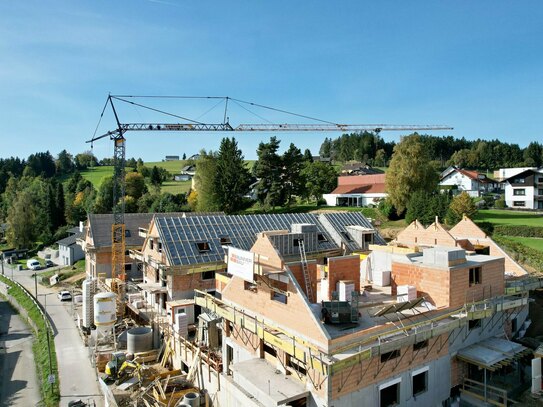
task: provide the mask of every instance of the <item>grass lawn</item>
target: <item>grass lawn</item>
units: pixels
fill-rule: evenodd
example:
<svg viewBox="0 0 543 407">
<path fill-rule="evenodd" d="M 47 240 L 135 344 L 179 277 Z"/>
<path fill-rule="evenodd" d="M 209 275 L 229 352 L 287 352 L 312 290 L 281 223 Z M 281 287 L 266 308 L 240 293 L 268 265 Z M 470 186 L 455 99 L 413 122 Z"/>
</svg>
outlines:
<svg viewBox="0 0 543 407">
<path fill-rule="evenodd" d="M 105 177 L 113 175 L 113 166 L 99 166 L 97 167 L 93 167 L 81 172 L 81 175 L 92 183 L 95 189 L 98 189 L 102 181 Z"/>
<path fill-rule="evenodd" d="M 520 212 L 509 210 L 504 210 L 492 209 L 490 210 L 479 210 L 474 219 L 476 221 L 483 222 L 489 222 L 495 224 L 522 225 L 531 226 L 543 226 L 543 216 L 528 212 Z"/>
<path fill-rule="evenodd" d="M 190 190 L 191 186 L 191 181 L 167 181 L 162 184 L 161 189 L 161 193 L 167 192 L 173 194 L 186 193 Z"/>
<path fill-rule="evenodd" d="M 537 250 L 543 252 L 543 239 L 541 238 L 516 237 L 511 236 L 507 236 L 507 238 L 516 242 Z"/>
</svg>

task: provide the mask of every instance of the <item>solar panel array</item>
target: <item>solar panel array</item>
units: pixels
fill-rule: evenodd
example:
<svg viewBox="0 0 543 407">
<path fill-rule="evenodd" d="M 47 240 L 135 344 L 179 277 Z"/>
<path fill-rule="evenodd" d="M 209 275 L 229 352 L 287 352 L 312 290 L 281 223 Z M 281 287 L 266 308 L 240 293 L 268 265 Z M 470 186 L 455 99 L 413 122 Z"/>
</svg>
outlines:
<svg viewBox="0 0 543 407">
<path fill-rule="evenodd" d="M 190 265 L 224 261 L 225 250 L 221 244 L 221 238 L 228 238 L 232 246 L 248 251 L 256 241 L 256 234 L 264 231 L 283 230 L 291 231 L 291 224 L 302 223 L 316 224 L 317 232 L 325 235 L 327 239 L 318 245 L 323 250 L 331 250 L 338 247 L 324 226 L 320 223 L 317 215 L 304 213 L 297 214 L 272 214 L 250 215 L 211 215 L 184 217 L 161 215 L 157 214 L 155 220 L 161 241 L 170 265 L 175 266 Z M 335 219 L 335 224 L 344 229 L 345 225 L 340 225 L 343 219 L 348 225 L 359 224 L 365 226 L 370 222 L 361 223 L 365 218 L 359 214 L 351 213 L 347 217 Z"/>
</svg>

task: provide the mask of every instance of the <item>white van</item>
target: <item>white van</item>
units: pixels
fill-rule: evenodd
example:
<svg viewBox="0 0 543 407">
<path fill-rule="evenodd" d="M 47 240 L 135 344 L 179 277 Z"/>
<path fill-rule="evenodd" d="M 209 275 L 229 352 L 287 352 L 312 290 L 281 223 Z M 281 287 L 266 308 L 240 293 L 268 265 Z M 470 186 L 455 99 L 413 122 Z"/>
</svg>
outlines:
<svg viewBox="0 0 543 407">
<path fill-rule="evenodd" d="M 39 261 L 35 259 L 31 259 L 27 261 L 27 268 L 31 270 L 39 270 L 41 269 L 41 265 Z"/>
</svg>

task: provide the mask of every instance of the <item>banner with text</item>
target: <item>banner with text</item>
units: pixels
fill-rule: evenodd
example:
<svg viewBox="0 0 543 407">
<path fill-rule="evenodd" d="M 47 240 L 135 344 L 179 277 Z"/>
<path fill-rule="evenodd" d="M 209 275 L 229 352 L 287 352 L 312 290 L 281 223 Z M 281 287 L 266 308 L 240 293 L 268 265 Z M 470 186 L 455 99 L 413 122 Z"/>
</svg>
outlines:
<svg viewBox="0 0 543 407">
<path fill-rule="evenodd" d="M 241 278 L 247 281 L 254 281 L 254 275 L 253 277 L 254 267 L 254 253 L 247 251 L 231 247 L 228 247 L 228 273 Z"/>
</svg>

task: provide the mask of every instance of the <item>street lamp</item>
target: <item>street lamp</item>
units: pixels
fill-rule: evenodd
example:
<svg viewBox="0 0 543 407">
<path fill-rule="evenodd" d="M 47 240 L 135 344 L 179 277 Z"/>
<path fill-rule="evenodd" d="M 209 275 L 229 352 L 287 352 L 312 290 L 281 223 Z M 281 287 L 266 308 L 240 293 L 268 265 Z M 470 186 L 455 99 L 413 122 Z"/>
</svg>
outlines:
<svg viewBox="0 0 543 407">
<path fill-rule="evenodd" d="M 51 385 L 51 393 L 53 392 L 53 388 L 54 378 L 52 370 L 52 362 L 51 357 L 50 338 L 49 333 L 50 327 L 48 319 L 46 322 L 46 328 L 47 342 L 49 361 L 49 368 L 50 372 L 49 377 L 49 382 Z M 46 306 L 47 302 L 46 300 L 48 295 L 51 295 L 55 293 L 47 293 L 45 294 L 38 294 L 38 296 L 43 296 L 44 298 L 44 309 L 46 317 L 47 319 L 48 317 L 47 310 Z"/>
</svg>

